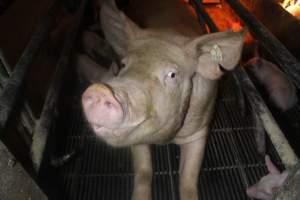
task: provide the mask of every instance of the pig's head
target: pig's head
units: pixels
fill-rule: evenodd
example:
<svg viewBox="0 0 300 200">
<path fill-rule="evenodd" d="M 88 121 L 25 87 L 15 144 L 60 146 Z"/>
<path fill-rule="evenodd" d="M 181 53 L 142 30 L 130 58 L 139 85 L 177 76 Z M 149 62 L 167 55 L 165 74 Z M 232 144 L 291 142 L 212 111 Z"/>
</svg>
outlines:
<svg viewBox="0 0 300 200">
<path fill-rule="evenodd" d="M 102 5 L 101 16 L 103 30 L 107 39 L 121 58 L 123 66 L 116 77 L 103 83 L 96 83 L 87 88 L 82 97 L 82 102 L 85 115 L 95 134 L 111 145 L 118 146 L 145 143 L 163 143 L 173 138 L 178 130 L 182 125 L 188 109 L 193 86 L 193 76 L 198 72 L 203 80 L 211 81 L 217 79 L 226 71 L 232 70 L 239 60 L 243 42 L 243 33 L 228 32 L 211 34 L 194 39 L 182 37 L 170 32 L 142 30 L 115 7 L 114 1 L 107 1 Z M 205 101 L 210 101 L 209 97 L 200 97 Z"/>
</svg>

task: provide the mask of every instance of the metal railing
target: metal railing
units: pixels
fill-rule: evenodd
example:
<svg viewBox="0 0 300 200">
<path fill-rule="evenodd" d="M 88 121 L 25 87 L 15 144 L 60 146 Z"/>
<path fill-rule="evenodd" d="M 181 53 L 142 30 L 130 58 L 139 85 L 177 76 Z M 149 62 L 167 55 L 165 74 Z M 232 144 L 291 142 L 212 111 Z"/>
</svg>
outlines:
<svg viewBox="0 0 300 200">
<path fill-rule="evenodd" d="M 48 34 L 55 17 L 55 16 L 59 9 L 60 1 L 56 1 L 50 10 L 47 16 L 40 22 L 38 27 L 36 31 L 33 35 L 27 46 L 15 67 L 9 78 L 5 83 L 5 85 L 0 95 L 0 136 L 1 136 L 11 114 L 17 102 L 17 101 L 21 94 L 21 90 L 23 85 L 26 74 L 30 65 L 33 61 L 34 56 L 36 55 L 40 48 L 43 42 L 46 38 Z"/>
</svg>

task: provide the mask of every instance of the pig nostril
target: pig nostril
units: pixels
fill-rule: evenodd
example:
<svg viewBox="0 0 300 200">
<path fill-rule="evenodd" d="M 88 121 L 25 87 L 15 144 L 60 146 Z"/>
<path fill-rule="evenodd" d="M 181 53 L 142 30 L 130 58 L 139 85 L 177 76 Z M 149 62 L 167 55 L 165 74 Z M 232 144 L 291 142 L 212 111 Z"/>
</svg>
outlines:
<svg viewBox="0 0 300 200">
<path fill-rule="evenodd" d="M 105 101 L 104 104 L 106 107 L 111 108 L 112 107 L 112 103 L 108 101 Z"/>
<path fill-rule="evenodd" d="M 87 94 L 83 94 L 82 101 L 84 104 L 89 105 L 93 104 L 94 103 L 99 103 L 101 100 L 101 98 L 95 94 L 91 93 L 85 93 Z"/>
<path fill-rule="evenodd" d="M 82 100 L 85 104 L 86 103 L 90 104 L 92 100 L 92 97 L 89 95 L 85 94 L 84 96 L 83 94 Z"/>
<path fill-rule="evenodd" d="M 123 111 L 121 105 L 118 101 L 114 96 L 110 88 L 100 84 L 91 86 L 86 90 L 82 96 L 82 103 L 83 109 L 87 119 L 90 124 L 91 128 L 97 133 L 102 132 L 107 129 L 112 129 L 118 127 L 122 123 L 123 117 Z"/>
</svg>

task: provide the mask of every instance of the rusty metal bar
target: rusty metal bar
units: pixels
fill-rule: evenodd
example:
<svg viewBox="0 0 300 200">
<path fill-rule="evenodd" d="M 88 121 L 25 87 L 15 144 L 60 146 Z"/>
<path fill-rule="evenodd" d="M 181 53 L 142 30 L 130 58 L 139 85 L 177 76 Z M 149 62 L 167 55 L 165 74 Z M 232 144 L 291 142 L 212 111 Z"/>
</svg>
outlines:
<svg viewBox="0 0 300 200">
<path fill-rule="evenodd" d="M 14 69 L 9 79 L 5 84 L 3 90 L 0 95 L 0 135 L 1 135 L 14 108 L 18 98 L 20 95 L 22 86 L 29 66 L 33 61 L 34 57 L 38 51 L 41 45 L 47 36 L 54 19 L 54 17 L 59 9 L 60 1 L 56 1 L 52 6 L 48 14 L 39 24 L 38 28 L 32 37 Z"/>
<path fill-rule="evenodd" d="M 39 171 L 40 166 L 44 152 L 48 137 L 50 130 L 52 126 L 55 115 L 56 106 L 59 95 L 62 85 L 65 72 L 69 62 L 69 60 L 74 43 L 76 37 L 81 23 L 85 7 L 86 0 L 82 0 L 79 7 L 71 28 L 70 29 L 66 38 L 67 38 L 64 44 L 61 55 L 58 61 L 55 74 L 53 78 L 47 94 L 46 98 L 40 118 L 37 122 L 34 132 L 33 136 L 32 149 L 32 158 L 35 165 L 37 171 Z"/>
<path fill-rule="evenodd" d="M 287 74 L 297 87 L 300 90 L 300 64 L 298 60 L 293 56 L 279 40 L 254 16 L 237 0 L 227 0 L 228 3 L 237 14 L 244 22 L 248 27 L 251 32 L 252 32 L 254 37 L 262 44 L 263 48 L 269 52 L 272 57 L 279 65 L 283 71 Z"/>
</svg>

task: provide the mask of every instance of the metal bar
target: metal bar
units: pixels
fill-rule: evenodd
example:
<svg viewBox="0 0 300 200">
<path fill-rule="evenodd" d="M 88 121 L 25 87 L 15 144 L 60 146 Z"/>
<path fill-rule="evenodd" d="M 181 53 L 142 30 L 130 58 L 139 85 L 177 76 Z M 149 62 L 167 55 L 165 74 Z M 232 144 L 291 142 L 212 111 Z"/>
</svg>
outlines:
<svg viewBox="0 0 300 200">
<path fill-rule="evenodd" d="M 247 96 L 254 107 L 253 111 L 257 112 L 261 119 L 263 123 L 265 129 L 276 149 L 284 165 L 289 168 L 290 167 L 297 163 L 298 158 L 289 144 L 289 143 L 280 129 L 272 115 L 266 105 L 262 98 L 245 71 L 240 66 L 235 72 L 246 93 Z"/>
<path fill-rule="evenodd" d="M 79 9 L 76 14 L 75 19 L 68 33 L 67 38 L 64 44 L 61 55 L 57 64 L 56 71 L 48 91 L 46 98 L 40 118 L 37 123 L 35 129 L 33 138 L 32 149 L 38 148 L 39 151 L 32 151 L 33 155 L 33 160 L 37 171 L 39 170 L 42 158 L 46 144 L 47 140 L 55 115 L 56 106 L 60 91 L 62 86 L 64 74 L 68 65 L 69 59 L 76 36 L 79 29 L 84 11 L 86 0 L 82 0 Z"/>
<path fill-rule="evenodd" d="M 232 8 L 244 22 L 248 27 L 255 37 L 270 54 L 273 58 L 279 65 L 282 69 L 287 74 L 297 87 L 300 90 L 300 64 L 298 61 L 286 48 L 262 23 L 258 21 L 256 17 L 251 14 L 239 1 L 235 0 L 227 0 L 228 3 Z"/>
<path fill-rule="evenodd" d="M 14 108 L 18 98 L 20 95 L 22 86 L 29 66 L 33 61 L 34 57 L 38 51 L 41 45 L 47 36 L 49 31 L 55 15 L 57 12 L 59 7 L 60 1 L 56 1 L 50 10 L 48 14 L 40 23 L 37 30 L 32 37 L 25 50 L 19 60 L 16 66 L 9 79 L 5 84 L 5 88 L 3 90 L 0 95 L 0 135 L 1 135 Z"/>
<path fill-rule="evenodd" d="M 1 91 L 3 87 L 4 88 L 5 83 L 7 80 L 9 76 L 9 75 L 6 70 L 5 67 L 5 65 L 2 61 L 0 57 L 0 89 Z"/>
<path fill-rule="evenodd" d="M 202 4 L 200 0 L 192 0 L 191 2 L 196 11 L 198 15 L 202 16 L 202 17 L 206 23 L 210 30 L 210 32 L 218 32 L 218 28 L 217 27 L 214 23 L 212 19 L 210 17 L 206 12 L 205 9 Z"/>
<path fill-rule="evenodd" d="M 28 103 L 25 98 L 24 103 L 21 112 L 21 122 L 23 126 L 27 129 L 28 133 L 32 134 L 34 125 L 35 123 L 35 118 L 30 107 L 29 107 Z M 1 90 L 4 88 L 7 81 L 11 75 L 12 71 L 10 70 L 12 69 L 11 66 L 9 66 L 8 62 L 5 57 L 1 49 L 0 50 L 0 84 Z M 25 141 L 27 140 L 28 142 L 28 137 L 24 137 Z"/>
<path fill-rule="evenodd" d="M 0 59 L 3 66 L 1 66 L 5 69 L 7 76 L 11 76 L 12 71 L 11 71 L 12 69 L 10 65 L 8 63 L 8 61 L 7 61 L 5 56 L 2 50 L 0 48 Z"/>
</svg>

